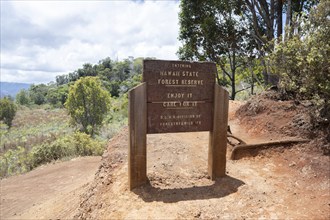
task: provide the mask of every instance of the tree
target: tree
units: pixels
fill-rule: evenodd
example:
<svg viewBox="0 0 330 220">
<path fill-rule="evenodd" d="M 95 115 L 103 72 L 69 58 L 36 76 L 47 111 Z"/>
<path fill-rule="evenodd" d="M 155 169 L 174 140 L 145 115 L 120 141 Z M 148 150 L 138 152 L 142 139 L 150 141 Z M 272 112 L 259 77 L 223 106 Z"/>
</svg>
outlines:
<svg viewBox="0 0 330 220">
<path fill-rule="evenodd" d="M 16 104 L 15 106 L 14 102 L 9 99 L 5 97 L 6 98 L 1 99 L 0 102 L 0 120 L 2 120 L 9 128 L 12 126 L 12 122 L 15 116 L 17 109 Z"/>
<path fill-rule="evenodd" d="M 127 58 L 126 60 L 118 62 L 114 65 L 113 69 L 114 75 L 114 79 L 120 82 L 124 81 L 125 80 L 130 77 L 130 73 L 131 69 L 130 66 L 130 62 Z"/>
<path fill-rule="evenodd" d="M 183 43 L 178 52 L 180 59 L 189 60 L 214 61 L 219 66 L 223 74 L 223 78 L 229 79 L 231 90 L 231 99 L 235 99 L 237 93 L 236 88 L 236 74 L 237 70 L 244 62 L 243 56 L 245 55 L 249 41 L 247 30 L 244 26 L 245 21 L 241 19 L 240 20 L 242 1 L 222 1 L 182 0 L 180 7 L 181 9 L 179 17 L 180 27 L 180 33 L 179 38 Z M 219 84 L 228 81 L 225 79 L 221 79 L 221 74 L 216 76 Z"/>
<path fill-rule="evenodd" d="M 253 36 L 258 44 L 259 51 L 263 46 L 267 53 L 272 51 L 275 45 L 268 45 L 273 40 L 275 36 L 278 38 L 278 42 L 281 42 L 281 37 L 283 30 L 283 12 L 286 16 L 286 25 L 291 27 L 294 14 L 301 16 L 305 12 L 309 12 L 313 7 L 319 3 L 319 0 L 294 0 L 296 1 L 288 0 L 285 1 L 281 0 L 244 0 L 245 5 L 247 10 L 243 10 L 248 20 L 250 21 L 253 32 Z"/>
<path fill-rule="evenodd" d="M 261 62 L 264 67 L 263 75 L 265 84 L 277 85 L 278 81 L 278 76 L 268 71 L 269 67 L 264 58 L 275 49 L 274 39 L 276 35 L 277 43 L 282 42 L 283 22 L 283 12 L 286 16 L 286 29 L 287 33 L 285 33 L 286 39 L 288 39 L 292 36 L 294 23 L 292 21 L 294 15 L 301 16 L 304 12 L 308 13 L 312 7 L 318 4 L 319 0 L 294 0 L 296 1 L 289 0 L 285 1 L 281 0 L 244 0 L 245 6 L 244 14 L 249 23 L 251 34 L 254 37 Z"/>
<path fill-rule="evenodd" d="M 83 77 L 77 81 L 74 85 L 70 87 L 69 92 L 68 98 L 65 104 L 65 106 L 68 110 L 74 124 L 81 126 L 81 130 L 87 134 L 94 135 L 97 131 L 101 125 L 104 118 L 110 108 L 110 96 L 108 92 L 102 88 L 101 83 L 99 79 L 95 77 Z"/>
<path fill-rule="evenodd" d="M 20 90 L 16 95 L 16 103 L 20 105 L 28 105 L 30 102 L 29 94 L 28 91 L 27 91 L 24 89 Z"/>
<path fill-rule="evenodd" d="M 68 93 L 68 85 L 66 84 L 52 88 L 49 89 L 46 96 L 48 103 L 49 103 L 55 107 L 63 107 L 63 106 L 67 99 Z"/>
<path fill-rule="evenodd" d="M 93 65 L 89 63 L 85 63 L 84 65 L 83 63 L 83 67 L 82 69 L 78 69 L 77 73 L 78 73 L 79 78 L 82 77 L 91 76 L 95 76 L 97 75 L 96 66 L 95 64 L 93 67 Z"/>
<path fill-rule="evenodd" d="M 67 75 L 63 74 L 65 75 L 60 75 L 56 76 L 56 82 L 57 86 L 63 85 L 69 83 L 69 79 L 68 75 Z"/>
<path fill-rule="evenodd" d="M 30 98 L 33 103 L 39 105 L 44 104 L 46 102 L 46 98 L 48 90 L 48 89 L 47 85 L 43 84 L 39 84 L 37 85 L 32 85 L 29 90 Z"/>
</svg>

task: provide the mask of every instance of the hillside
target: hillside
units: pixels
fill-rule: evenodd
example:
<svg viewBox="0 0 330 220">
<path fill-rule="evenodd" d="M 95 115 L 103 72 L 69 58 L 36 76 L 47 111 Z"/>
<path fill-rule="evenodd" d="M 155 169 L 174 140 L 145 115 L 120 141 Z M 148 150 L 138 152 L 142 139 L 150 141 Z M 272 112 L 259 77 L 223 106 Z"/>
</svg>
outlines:
<svg viewBox="0 0 330 220">
<path fill-rule="evenodd" d="M 328 219 L 330 211 L 330 171 L 330 157 L 325 155 L 321 147 L 325 144 L 318 138 L 305 136 L 307 123 L 296 123 L 297 115 L 306 119 L 307 115 L 303 113 L 308 109 L 304 105 L 296 104 L 292 101 L 282 102 L 261 98 L 247 103 L 231 102 L 229 119 L 232 132 L 248 143 L 257 143 L 273 140 L 283 140 L 295 138 L 311 138 L 308 143 L 255 150 L 250 150 L 239 152 L 236 160 L 230 160 L 232 147 L 228 144 L 227 177 L 212 182 L 207 175 L 207 156 L 208 132 L 164 134 L 148 135 L 148 175 L 150 183 L 132 192 L 128 190 L 127 163 L 128 129 L 124 129 L 109 142 L 107 150 L 103 156 L 98 169 L 94 165 L 80 169 L 60 163 L 45 166 L 24 175 L 1 180 L 2 192 L 1 210 L 7 210 L 10 205 L 14 211 L 1 212 L 3 218 L 25 219 L 48 218 L 68 218 L 95 219 L 109 218 L 114 219 L 189 219 L 198 218 L 207 219 L 214 218 L 235 219 L 256 218 Z M 37 189 L 40 184 L 45 185 L 53 184 L 55 179 L 58 184 L 42 191 L 43 198 L 29 192 Z M 66 172 L 51 172 L 53 166 L 65 168 Z M 264 110 L 253 113 L 252 107 L 258 104 Z M 16 192 L 20 193 L 19 198 L 29 198 L 29 203 L 24 199 L 13 200 Z M 39 175 L 29 186 L 31 176 Z M 93 181 L 90 176 L 96 171 Z M 79 177 L 84 183 L 74 180 Z M 82 179 L 81 172 L 87 176 Z"/>
<path fill-rule="evenodd" d="M 22 89 L 28 89 L 31 85 L 32 84 L 23 83 L 5 82 L 0 82 L 0 90 L 1 98 L 6 96 L 10 96 L 14 98 L 18 92 Z"/>
</svg>

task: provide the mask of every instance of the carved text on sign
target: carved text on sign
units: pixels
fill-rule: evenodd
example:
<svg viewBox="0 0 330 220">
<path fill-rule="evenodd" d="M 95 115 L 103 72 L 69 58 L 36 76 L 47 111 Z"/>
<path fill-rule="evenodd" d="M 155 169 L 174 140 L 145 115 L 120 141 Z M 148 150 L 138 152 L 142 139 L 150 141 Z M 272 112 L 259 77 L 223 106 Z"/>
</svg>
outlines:
<svg viewBox="0 0 330 220">
<path fill-rule="evenodd" d="M 216 69 L 214 63 L 200 62 L 166 61 L 154 60 L 144 60 L 143 81 L 147 83 L 147 133 L 184 132 L 187 131 L 206 131 L 212 129 L 212 124 L 214 89 Z"/>
</svg>

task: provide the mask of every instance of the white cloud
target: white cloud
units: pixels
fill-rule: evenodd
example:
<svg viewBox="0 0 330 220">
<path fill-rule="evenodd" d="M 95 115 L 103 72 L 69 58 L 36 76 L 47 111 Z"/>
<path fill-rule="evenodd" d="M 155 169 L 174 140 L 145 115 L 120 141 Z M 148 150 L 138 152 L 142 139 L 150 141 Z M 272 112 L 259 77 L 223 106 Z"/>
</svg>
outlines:
<svg viewBox="0 0 330 220">
<path fill-rule="evenodd" d="M 179 44 L 177 39 L 179 30 L 178 19 L 179 5 L 178 1 L 147 1 L 143 2 L 123 1 L 15 1 L 5 2 L 1 1 L 1 81 L 30 82 L 36 83 L 53 81 L 56 75 L 67 73 L 81 67 L 85 62 L 94 63 L 106 57 L 124 59 L 129 56 L 140 57 L 156 57 L 160 59 L 177 59 L 176 54 Z"/>
</svg>

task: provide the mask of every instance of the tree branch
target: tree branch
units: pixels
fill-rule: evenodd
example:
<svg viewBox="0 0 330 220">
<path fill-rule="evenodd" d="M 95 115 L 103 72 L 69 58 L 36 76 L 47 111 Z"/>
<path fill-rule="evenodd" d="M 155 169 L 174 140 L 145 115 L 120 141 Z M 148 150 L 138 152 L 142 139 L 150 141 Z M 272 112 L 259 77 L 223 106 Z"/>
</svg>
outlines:
<svg viewBox="0 0 330 220">
<path fill-rule="evenodd" d="M 248 87 L 247 87 L 243 89 L 236 91 L 236 94 L 243 91 L 248 89 L 252 87 L 250 86 Z"/>
<path fill-rule="evenodd" d="M 262 36 L 260 32 L 259 33 L 258 20 L 256 13 L 255 7 L 253 1 L 254 0 L 251 0 L 251 3 L 249 0 L 245 0 L 246 3 L 252 14 L 252 20 L 253 28 L 256 34 L 254 35 L 256 39 L 260 41 L 263 44 L 267 43 L 262 40 Z M 247 16 L 248 18 L 251 16 Z"/>
<path fill-rule="evenodd" d="M 219 64 L 220 67 L 225 74 L 226 75 L 228 76 L 231 81 L 232 79 L 231 75 L 227 72 L 222 64 Z"/>
<path fill-rule="evenodd" d="M 262 147 L 266 147 L 278 145 L 284 145 L 291 144 L 304 143 L 309 142 L 309 140 L 303 139 L 293 139 L 295 140 L 290 140 L 276 141 L 263 143 L 255 144 L 244 144 L 235 146 L 232 151 L 231 155 L 231 159 L 234 160 L 235 160 L 235 155 L 238 150 L 249 149 L 257 148 Z"/>
</svg>

